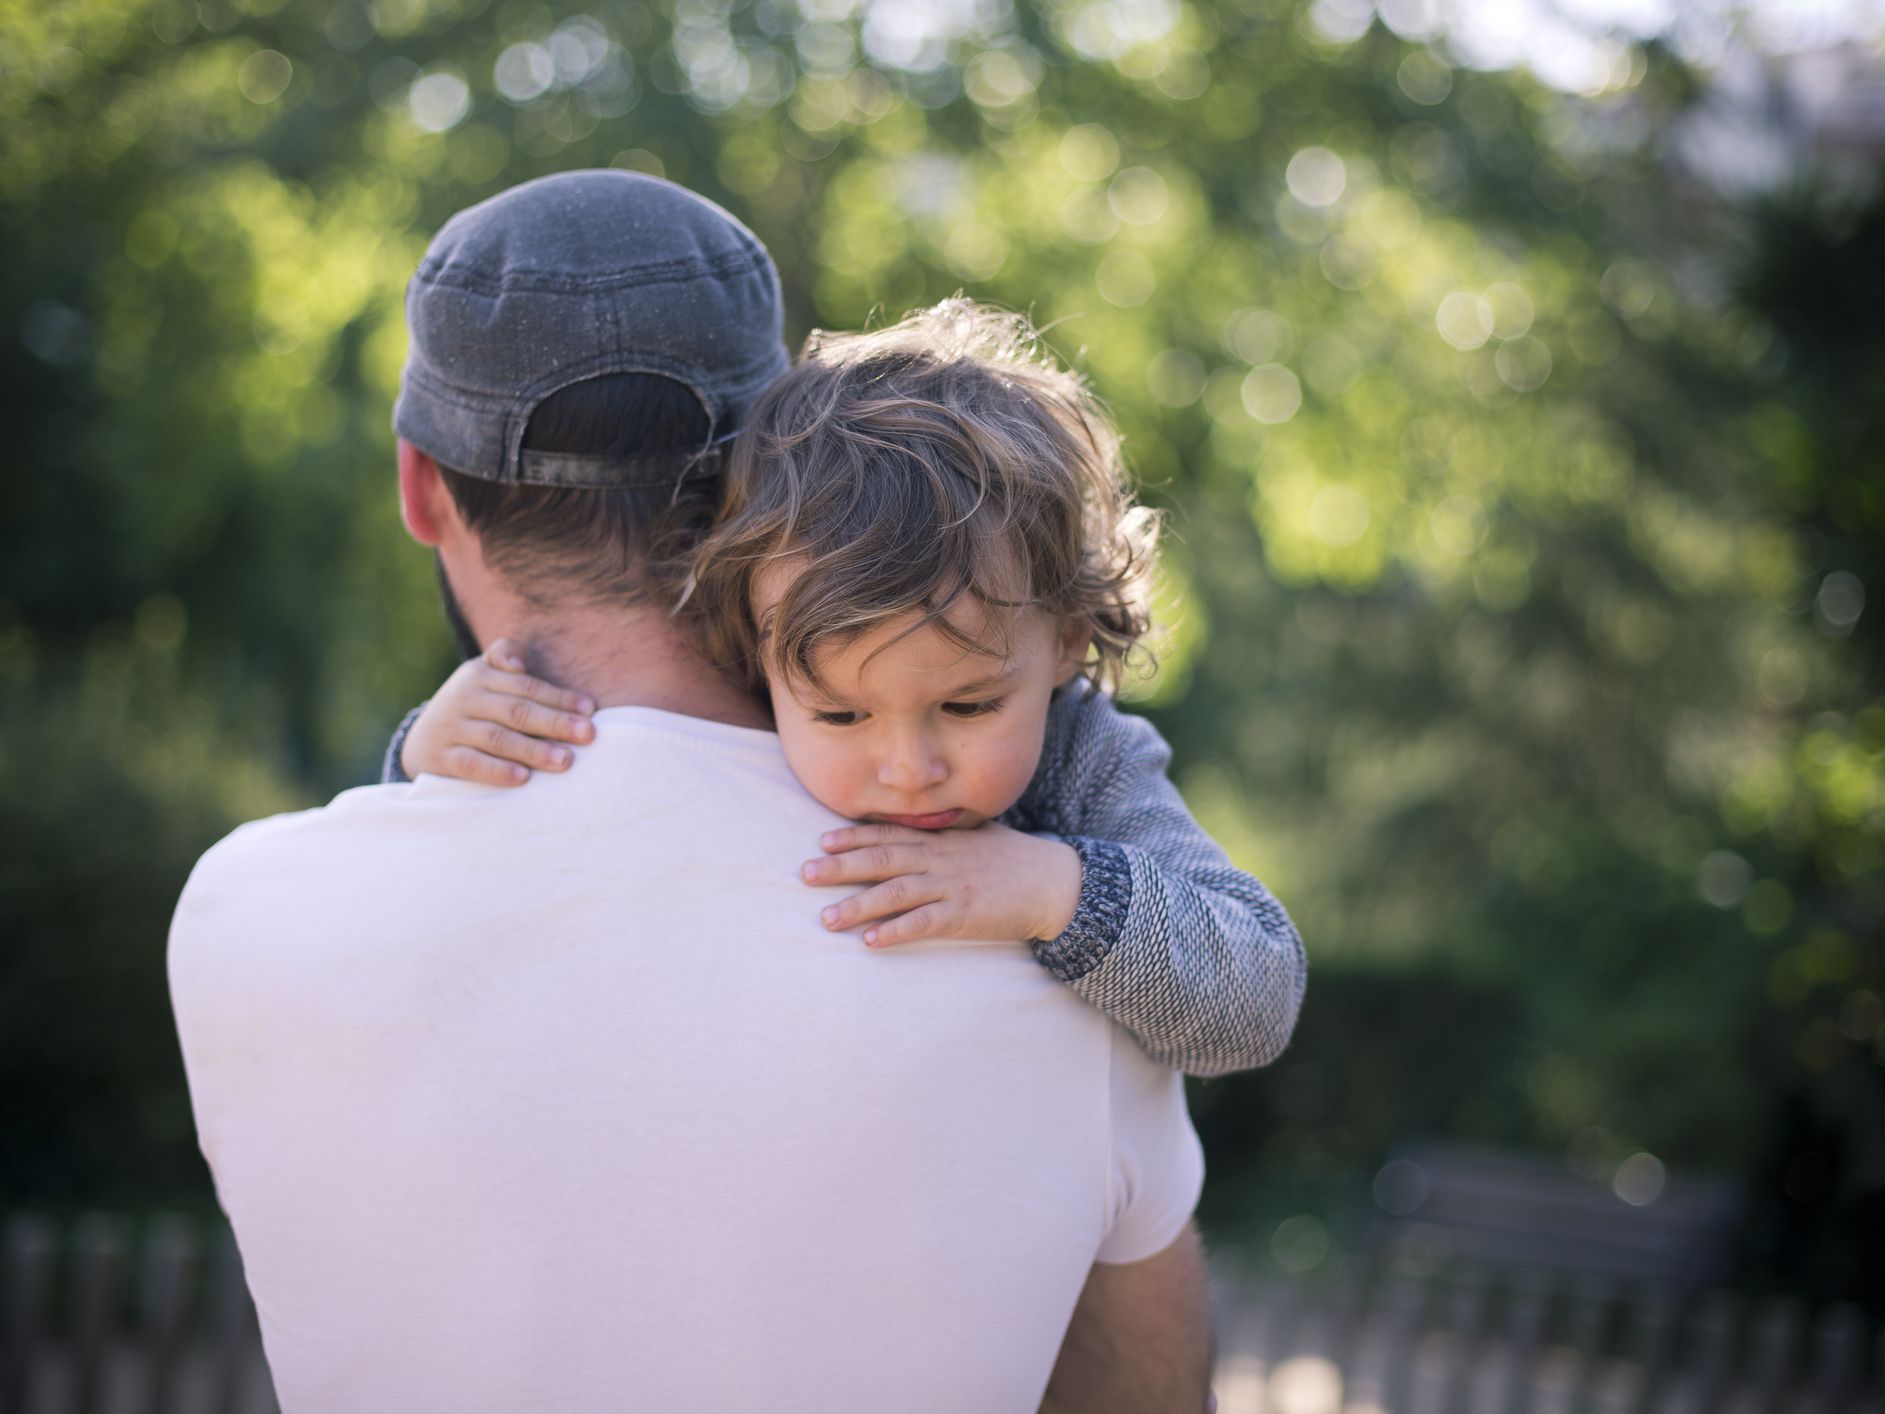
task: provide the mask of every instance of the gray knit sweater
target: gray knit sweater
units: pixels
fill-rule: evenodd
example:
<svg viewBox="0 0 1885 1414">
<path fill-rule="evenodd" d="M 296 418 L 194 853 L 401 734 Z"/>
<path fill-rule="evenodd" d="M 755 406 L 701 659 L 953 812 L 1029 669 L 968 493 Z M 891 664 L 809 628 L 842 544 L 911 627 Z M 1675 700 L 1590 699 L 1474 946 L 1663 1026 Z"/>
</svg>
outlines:
<svg viewBox="0 0 1885 1414">
<path fill-rule="evenodd" d="M 1059 837 L 1077 850 L 1082 862 L 1082 890 L 1073 920 L 1059 937 L 1031 943 L 1037 960 L 1073 990 L 1134 1035 L 1151 1057 L 1196 1076 L 1213 1076 L 1269 1063 L 1281 1054 L 1293 1030 L 1306 984 L 1303 942 L 1282 906 L 1257 879 L 1235 867 L 1192 817 L 1167 773 L 1171 750 L 1148 721 L 1120 711 L 1109 696 L 1078 682 L 1057 695 L 1050 709 L 1042 758 L 1026 793 L 1000 820 L 1015 829 Z M 413 709 L 389 743 L 382 779 L 405 782 L 399 752 L 421 709 Z"/>
</svg>

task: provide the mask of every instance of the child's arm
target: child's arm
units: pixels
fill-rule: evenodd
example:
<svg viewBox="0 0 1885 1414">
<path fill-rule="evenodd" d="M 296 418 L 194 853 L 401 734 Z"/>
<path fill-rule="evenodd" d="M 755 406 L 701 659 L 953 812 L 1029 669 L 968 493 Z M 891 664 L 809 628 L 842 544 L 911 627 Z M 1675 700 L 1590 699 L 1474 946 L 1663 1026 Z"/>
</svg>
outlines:
<svg viewBox="0 0 1885 1414">
<path fill-rule="evenodd" d="M 1088 690 L 1061 704 L 1041 769 L 1018 810 L 1027 828 L 1054 831 L 1080 852 L 1083 869 L 1082 901 L 1068 929 L 1034 949 L 1039 960 L 1081 995 L 1135 1034 L 1151 1055 L 1193 1075 L 1210 1076 L 1271 1063 L 1282 1053 L 1293 1031 L 1306 985 L 1306 958 L 1301 937 L 1281 905 L 1255 877 L 1235 867 L 1193 817 L 1168 775 L 1170 748 L 1149 721 L 1118 710 L 1109 696 Z"/>
<path fill-rule="evenodd" d="M 1235 868 L 1192 817 L 1165 772 L 1171 752 L 1150 722 L 1121 712 L 1100 692 L 1077 692 L 1054 707 L 1042 764 L 1026 796 L 1008 817 L 1038 843 L 1072 847 L 1081 865 L 1071 919 L 1055 932 L 1031 935 L 1036 956 L 1057 977 L 1136 1036 L 1151 1056 L 1195 1075 L 1216 1075 L 1271 1062 L 1283 1051 L 1295 1024 L 1305 984 L 1306 963 L 1301 939 L 1281 906 L 1255 878 Z M 993 908 L 1009 880 L 992 859 L 1013 854 L 1010 832 L 968 831 L 962 841 L 912 845 L 895 826 L 865 826 L 838 832 L 833 852 L 883 845 L 871 871 L 846 877 L 888 879 L 856 900 L 861 915 L 884 910 L 878 891 L 897 887 L 908 901 L 935 890 L 939 871 L 957 891 L 967 881 L 983 896 L 978 911 Z M 1045 852 L 1019 866 L 1034 897 L 1059 897 Z M 928 927 L 915 936 L 1014 936 Z M 985 833 L 986 856 L 949 861 Z"/>
<path fill-rule="evenodd" d="M 533 769 L 565 771 L 573 754 L 558 742 L 584 744 L 593 739 L 594 727 L 588 716 L 596 707 L 589 698 L 527 674 L 521 648 L 506 638 L 494 641 L 481 656 L 462 663 L 431 700 L 410 712 L 395 731 L 383 764 L 383 783 L 404 783 L 425 772 L 507 786 L 524 784 Z"/>
</svg>

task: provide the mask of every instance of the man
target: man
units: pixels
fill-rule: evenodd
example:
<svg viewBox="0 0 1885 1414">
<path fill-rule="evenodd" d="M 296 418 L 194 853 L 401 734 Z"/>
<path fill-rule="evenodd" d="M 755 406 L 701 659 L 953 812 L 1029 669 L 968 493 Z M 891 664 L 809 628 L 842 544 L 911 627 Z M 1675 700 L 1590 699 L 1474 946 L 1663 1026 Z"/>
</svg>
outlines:
<svg viewBox="0 0 1885 1414">
<path fill-rule="evenodd" d="M 203 858 L 182 897 L 170 940 L 173 995 L 202 1145 L 242 1250 L 279 1396 L 286 1410 L 1023 1410 L 1202 1409 L 1208 1360 L 1199 1254 L 1188 1224 L 1202 1170 L 1177 1081 L 1012 944 L 927 944 L 879 954 L 824 930 L 797 866 L 833 819 L 798 787 L 755 705 L 705 661 L 667 613 L 674 566 L 712 501 L 711 450 L 784 363 L 776 275 L 758 241 L 722 211 L 668 183 L 595 171 L 534 181 L 459 215 L 440 233 L 408 292 L 412 344 L 396 415 L 401 505 L 411 534 L 435 549 L 450 611 L 469 647 L 505 636 L 531 643 L 540 675 L 583 685 L 601 707 L 580 769 L 509 792 L 438 778 L 347 792 L 326 808 L 244 826 Z"/>
</svg>

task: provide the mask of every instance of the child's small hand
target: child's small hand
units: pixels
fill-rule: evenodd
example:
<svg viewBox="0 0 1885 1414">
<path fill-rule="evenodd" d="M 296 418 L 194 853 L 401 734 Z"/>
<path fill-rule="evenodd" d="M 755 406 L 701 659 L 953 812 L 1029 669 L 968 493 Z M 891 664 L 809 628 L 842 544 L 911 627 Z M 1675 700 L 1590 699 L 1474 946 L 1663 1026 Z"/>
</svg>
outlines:
<svg viewBox="0 0 1885 1414">
<path fill-rule="evenodd" d="M 522 647 L 507 638 L 492 642 L 481 657 L 465 661 L 432 698 L 402 744 L 399 762 L 410 779 L 427 772 L 497 785 L 520 785 L 529 778 L 531 768 L 560 771 L 570 766 L 574 753 L 556 742 L 585 744 L 593 739 L 595 703 L 584 694 L 561 688 L 525 673 Z"/>
<path fill-rule="evenodd" d="M 1081 884 L 1081 861 L 1073 847 L 990 823 L 968 830 L 928 831 L 888 824 L 862 824 L 834 830 L 820 839 L 827 856 L 802 865 L 804 881 L 818 885 L 870 883 L 875 886 L 824 908 L 820 919 L 833 931 L 871 923 L 862 936 L 866 945 L 881 947 L 928 938 L 1051 939 L 1066 929 L 1077 907 Z"/>
</svg>

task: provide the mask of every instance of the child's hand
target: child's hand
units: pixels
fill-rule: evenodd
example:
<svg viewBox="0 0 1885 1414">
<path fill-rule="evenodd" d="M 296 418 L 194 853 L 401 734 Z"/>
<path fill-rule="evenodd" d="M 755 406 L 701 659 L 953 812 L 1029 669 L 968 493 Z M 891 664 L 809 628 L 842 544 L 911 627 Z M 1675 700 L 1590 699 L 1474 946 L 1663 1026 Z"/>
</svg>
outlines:
<svg viewBox="0 0 1885 1414">
<path fill-rule="evenodd" d="M 824 908 L 820 918 L 833 931 L 871 922 L 862 937 L 866 945 L 881 947 L 927 938 L 1053 939 L 1069 925 L 1078 903 L 1082 876 L 1079 856 L 1071 846 L 988 823 L 970 830 L 928 831 L 888 824 L 863 824 L 834 830 L 820 839 L 828 857 L 808 861 L 801 869 L 805 881 L 816 885 L 871 883 L 876 886 Z"/>
<path fill-rule="evenodd" d="M 401 747 L 400 764 L 410 779 L 427 772 L 497 785 L 520 785 L 529 778 L 531 768 L 560 771 L 568 767 L 574 756 L 561 742 L 585 744 L 593 739 L 595 703 L 582 693 L 564 689 L 525 673 L 522 647 L 507 638 L 494 641 L 480 657 L 465 661 L 430 700 Z"/>
</svg>

